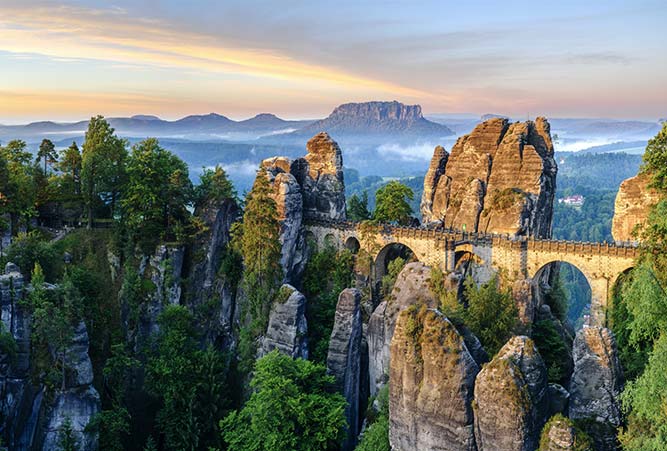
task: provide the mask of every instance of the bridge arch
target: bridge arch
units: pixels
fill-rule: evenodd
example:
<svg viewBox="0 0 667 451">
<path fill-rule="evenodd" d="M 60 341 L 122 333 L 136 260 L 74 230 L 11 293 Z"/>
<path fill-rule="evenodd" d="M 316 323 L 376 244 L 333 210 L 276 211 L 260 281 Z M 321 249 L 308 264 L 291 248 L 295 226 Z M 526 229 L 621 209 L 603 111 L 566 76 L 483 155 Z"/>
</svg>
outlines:
<svg viewBox="0 0 667 451">
<path fill-rule="evenodd" d="M 358 253 L 361 247 L 361 245 L 358 239 L 354 236 L 350 236 L 346 239 L 345 244 L 345 248 L 347 249 L 354 254 Z"/>
<path fill-rule="evenodd" d="M 381 280 L 383 276 L 387 274 L 389 263 L 399 257 L 403 258 L 407 262 L 417 258 L 416 253 L 409 247 L 405 244 L 398 242 L 392 242 L 385 245 L 378 253 L 375 259 L 375 274 L 377 280 Z"/>
<path fill-rule="evenodd" d="M 336 237 L 333 233 L 329 233 L 324 236 L 323 243 L 324 247 L 331 247 L 338 248 L 338 243 Z"/>
<path fill-rule="evenodd" d="M 594 315 L 596 310 L 603 306 L 598 304 L 603 301 L 598 292 L 595 298 L 593 291 L 594 285 L 590 277 L 578 266 L 563 260 L 554 260 L 544 264 L 536 271 L 531 280 L 531 288 L 536 309 L 543 304 L 550 305 L 553 314 L 557 314 L 559 309 L 565 309 L 559 313 L 564 315 L 566 321 L 573 329 L 578 329 Z M 564 301 L 564 304 L 555 304 Z M 557 299 L 562 297 L 566 299 Z"/>
</svg>

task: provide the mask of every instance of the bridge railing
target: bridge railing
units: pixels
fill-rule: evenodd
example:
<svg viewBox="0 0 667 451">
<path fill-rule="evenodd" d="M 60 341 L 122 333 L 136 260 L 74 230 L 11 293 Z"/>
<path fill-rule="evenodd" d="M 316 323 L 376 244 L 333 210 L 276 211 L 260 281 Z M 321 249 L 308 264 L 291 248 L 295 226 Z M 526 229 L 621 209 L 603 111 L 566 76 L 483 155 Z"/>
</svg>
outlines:
<svg viewBox="0 0 667 451">
<path fill-rule="evenodd" d="M 638 242 L 584 242 L 548 239 L 529 236 L 483 232 L 470 232 L 444 227 L 437 228 L 420 226 L 400 226 L 384 223 L 373 224 L 377 227 L 379 233 L 405 235 L 416 237 L 431 238 L 461 242 L 469 242 L 477 245 L 481 245 L 504 242 L 509 243 L 517 243 L 526 242 L 530 249 L 549 251 L 599 253 L 634 256 L 638 248 Z M 361 223 L 350 221 L 318 220 L 308 220 L 305 225 L 342 230 L 354 230 Z"/>
</svg>

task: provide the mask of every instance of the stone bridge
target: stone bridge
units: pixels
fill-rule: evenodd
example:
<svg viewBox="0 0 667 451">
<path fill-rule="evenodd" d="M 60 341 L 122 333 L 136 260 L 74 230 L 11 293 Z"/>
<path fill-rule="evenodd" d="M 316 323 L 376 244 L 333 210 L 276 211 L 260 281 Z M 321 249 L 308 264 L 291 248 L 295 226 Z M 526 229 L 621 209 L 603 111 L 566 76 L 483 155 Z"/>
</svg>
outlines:
<svg viewBox="0 0 667 451">
<path fill-rule="evenodd" d="M 464 259 L 471 259 L 477 263 L 477 278 L 481 281 L 488 280 L 494 272 L 498 272 L 511 281 L 535 281 L 543 269 L 556 262 L 566 262 L 581 270 L 591 288 L 591 314 L 593 322 L 604 325 L 607 301 L 619 276 L 633 266 L 639 251 L 635 243 L 602 243 L 572 242 L 495 234 L 467 233 L 462 231 L 385 225 L 374 225 L 346 222 L 312 222 L 306 223 L 306 235 L 320 246 L 331 245 L 339 249 L 347 248 L 355 252 L 362 248 L 373 258 L 376 281 L 385 274 L 388 257 L 392 249 L 404 246 L 408 248 L 417 260 L 432 267 L 437 267 L 446 272 L 454 271 Z"/>
</svg>

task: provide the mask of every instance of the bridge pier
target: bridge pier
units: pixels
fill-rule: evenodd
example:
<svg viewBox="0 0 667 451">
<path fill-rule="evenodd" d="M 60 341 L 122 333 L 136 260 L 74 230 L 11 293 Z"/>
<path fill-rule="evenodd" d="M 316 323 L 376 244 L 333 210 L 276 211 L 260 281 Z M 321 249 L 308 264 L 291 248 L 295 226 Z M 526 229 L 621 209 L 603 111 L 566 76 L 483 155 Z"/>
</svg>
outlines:
<svg viewBox="0 0 667 451">
<path fill-rule="evenodd" d="M 598 278 L 592 278 L 588 280 L 591 290 L 591 302 L 590 321 L 591 325 L 604 327 L 606 324 L 606 312 L 607 302 L 609 298 L 611 289 L 611 282 L 606 278 L 600 277 Z"/>
</svg>

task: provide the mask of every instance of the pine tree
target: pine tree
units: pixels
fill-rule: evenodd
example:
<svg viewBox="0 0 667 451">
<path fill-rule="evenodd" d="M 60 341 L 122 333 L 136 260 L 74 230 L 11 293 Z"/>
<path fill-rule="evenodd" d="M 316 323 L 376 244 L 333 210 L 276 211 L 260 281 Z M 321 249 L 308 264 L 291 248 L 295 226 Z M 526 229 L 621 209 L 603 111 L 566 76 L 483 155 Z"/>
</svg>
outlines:
<svg viewBox="0 0 667 451">
<path fill-rule="evenodd" d="M 57 162 L 57 154 L 54 143 L 48 139 L 43 139 L 39 147 L 36 160 L 38 162 L 43 160 L 44 164 L 44 169 L 43 169 L 45 176 L 47 173 L 47 164 L 52 162 L 52 164 Z"/>
</svg>

